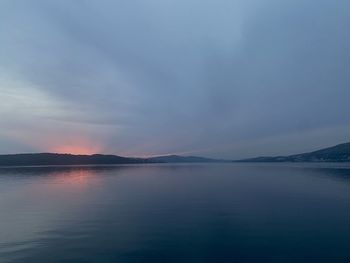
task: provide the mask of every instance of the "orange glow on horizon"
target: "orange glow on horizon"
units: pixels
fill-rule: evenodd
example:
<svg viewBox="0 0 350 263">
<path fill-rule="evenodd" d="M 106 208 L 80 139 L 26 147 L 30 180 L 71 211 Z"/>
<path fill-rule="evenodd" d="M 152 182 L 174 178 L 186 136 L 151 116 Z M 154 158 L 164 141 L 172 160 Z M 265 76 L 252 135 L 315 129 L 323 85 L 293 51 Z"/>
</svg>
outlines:
<svg viewBox="0 0 350 263">
<path fill-rule="evenodd" d="M 87 137 L 79 136 L 70 136 L 68 137 L 62 138 L 56 139 L 58 138 L 51 138 L 50 144 L 52 145 L 48 147 L 50 151 L 51 152 L 64 154 L 87 155 L 96 154 L 101 153 L 102 149 L 101 144 L 95 140 L 93 140 Z M 58 142 L 61 144 L 55 143 L 53 144 L 53 142 Z"/>
<path fill-rule="evenodd" d="M 72 154 L 89 155 L 99 153 L 99 149 L 97 147 L 74 145 L 63 145 L 61 146 L 53 147 L 52 152 L 66 154 Z"/>
</svg>

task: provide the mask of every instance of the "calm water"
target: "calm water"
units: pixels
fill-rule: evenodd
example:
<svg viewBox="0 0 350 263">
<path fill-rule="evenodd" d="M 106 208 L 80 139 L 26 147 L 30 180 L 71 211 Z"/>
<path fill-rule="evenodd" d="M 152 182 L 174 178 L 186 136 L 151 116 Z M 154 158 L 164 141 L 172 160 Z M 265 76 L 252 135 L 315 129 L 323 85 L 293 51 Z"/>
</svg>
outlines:
<svg viewBox="0 0 350 263">
<path fill-rule="evenodd" d="M 154 165 L 99 167 L 58 167 L 0 168 L 0 262 L 150 262 L 331 262 L 350 262 L 350 165 L 344 164 L 220 164 L 188 165 Z"/>
</svg>

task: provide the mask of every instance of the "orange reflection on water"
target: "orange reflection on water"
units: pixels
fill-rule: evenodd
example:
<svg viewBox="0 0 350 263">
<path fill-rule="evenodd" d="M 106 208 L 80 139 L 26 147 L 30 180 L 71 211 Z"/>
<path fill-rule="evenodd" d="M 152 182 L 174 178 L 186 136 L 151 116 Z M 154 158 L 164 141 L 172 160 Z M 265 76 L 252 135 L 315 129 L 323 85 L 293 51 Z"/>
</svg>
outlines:
<svg viewBox="0 0 350 263">
<path fill-rule="evenodd" d="M 58 207 L 62 204 L 64 206 L 76 204 L 88 196 L 92 196 L 95 192 L 96 188 L 100 181 L 98 176 L 96 176 L 97 171 L 92 167 L 79 166 L 74 167 L 66 166 L 59 167 L 43 167 L 37 169 L 42 170 L 36 173 L 39 175 L 37 183 L 33 185 L 32 191 L 31 195 L 36 197 L 43 202 L 54 200 L 51 202 L 57 202 Z"/>
<path fill-rule="evenodd" d="M 65 167 L 64 170 L 55 172 L 53 176 L 52 176 L 50 180 L 52 184 L 58 185 L 64 185 L 65 187 L 69 186 L 74 187 L 82 187 L 87 185 L 95 181 L 96 177 L 95 178 L 95 173 L 91 167 Z"/>
</svg>

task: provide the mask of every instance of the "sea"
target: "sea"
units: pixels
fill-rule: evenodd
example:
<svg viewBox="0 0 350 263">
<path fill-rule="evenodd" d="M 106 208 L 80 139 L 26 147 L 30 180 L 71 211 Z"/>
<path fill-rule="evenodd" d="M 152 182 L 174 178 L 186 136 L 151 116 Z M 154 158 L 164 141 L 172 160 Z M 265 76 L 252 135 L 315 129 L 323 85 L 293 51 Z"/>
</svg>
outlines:
<svg viewBox="0 0 350 263">
<path fill-rule="evenodd" d="M 350 262 L 350 164 L 344 163 L 211 163 L 207 164 L 152 164 L 111 166 L 5 167 L 0 168 L 0 263 L 112 262 L 131 263 L 141 262 L 162 263 L 196 262 L 299 263 L 324 263 Z"/>
</svg>

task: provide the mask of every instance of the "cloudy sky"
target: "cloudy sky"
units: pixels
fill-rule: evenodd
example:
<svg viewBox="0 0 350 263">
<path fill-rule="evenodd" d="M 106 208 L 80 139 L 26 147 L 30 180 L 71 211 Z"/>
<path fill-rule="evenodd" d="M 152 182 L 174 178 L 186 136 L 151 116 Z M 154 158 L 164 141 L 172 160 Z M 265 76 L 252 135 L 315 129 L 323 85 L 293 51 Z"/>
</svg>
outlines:
<svg viewBox="0 0 350 263">
<path fill-rule="evenodd" d="M 288 154 L 312 150 L 350 140 L 350 1 L 344 0 L 157 0 L 0 0 L 0 153 L 34 152 L 109 153 L 131 156 L 146 156 L 162 154 L 179 154 L 229 158 L 240 158 L 258 155 Z"/>
</svg>

